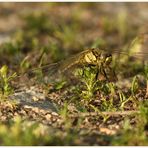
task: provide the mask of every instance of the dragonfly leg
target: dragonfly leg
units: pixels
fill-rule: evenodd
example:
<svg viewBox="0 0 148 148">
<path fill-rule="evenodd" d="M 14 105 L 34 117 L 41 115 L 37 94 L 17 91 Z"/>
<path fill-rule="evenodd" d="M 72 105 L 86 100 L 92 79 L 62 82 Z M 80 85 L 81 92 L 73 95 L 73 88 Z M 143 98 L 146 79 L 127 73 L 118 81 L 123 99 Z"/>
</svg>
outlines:
<svg viewBox="0 0 148 148">
<path fill-rule="evenodd" d="M 114 70 L 108 65 L 105 66 L 101 65 L 98 72 L 96 77 L 98 78 L 96 79 L 102 80 L 106 80 L 110 82 L 115 81 L 119 80 L 118 79 L 116 75 Z"/>
<path fill-rule="evenodd" d="M 102 80 L 105 81 L 103 80 L 108 80 L 108 79 L 105 69 L 103 65 L 100 65 L 98 68 L 96 76 L 96 79 Z"/>
<path fill-rule="evenodd" d="M 108 82 L 109 80 L 109 79 L 107 75 L 104 67 L 102 69 L 103 74 L 105 77 Z"/>
<path fill-rule="evenodd" d="M 110 82 L 111 81 L 117 81 L 118 79 L 114 70 L 114 69 L 109 66 L 108 66 L 106 70 L 110 71 L 109 72 L 108 74 Z"/>
<path fill-rule="evenodd" d="M 97 71 L 95 79 L 97 80 L 99 75 L 99 70 L 97 68 Z"/>
</svg>

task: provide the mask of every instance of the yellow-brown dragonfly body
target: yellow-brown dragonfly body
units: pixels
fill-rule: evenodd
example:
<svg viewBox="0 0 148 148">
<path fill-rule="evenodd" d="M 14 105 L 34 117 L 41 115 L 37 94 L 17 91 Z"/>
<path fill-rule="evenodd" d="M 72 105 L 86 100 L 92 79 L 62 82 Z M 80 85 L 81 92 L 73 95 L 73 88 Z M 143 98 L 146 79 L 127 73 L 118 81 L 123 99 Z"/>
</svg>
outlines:
<svg viewBox="0 0 148 148">
<path fill-rule="evenodd" d="M 98 74 L 104 76 L 107 80 L 108 78 L 107 73 L 110 73 L 115 76 L 115 75 L 110 66 L 112 60 L 112 56 L 109 52 L 102 50 L 98 48 L 92 48 L 83 51 L 75 55 L 74 56 L 62 61 L 56 63 L 50 64 L 48 64 L 39 68 L 34 69 L 27 72 L 27 73 L 31 74 L 37 70 L 40 69 L 42 69 L 44 74 L 45 73 L 46 73 L 51 76 L 54 75 L 64 73 L 77 67 L 90 66 L 95 66 L 98 70 Z"/>
</svg>

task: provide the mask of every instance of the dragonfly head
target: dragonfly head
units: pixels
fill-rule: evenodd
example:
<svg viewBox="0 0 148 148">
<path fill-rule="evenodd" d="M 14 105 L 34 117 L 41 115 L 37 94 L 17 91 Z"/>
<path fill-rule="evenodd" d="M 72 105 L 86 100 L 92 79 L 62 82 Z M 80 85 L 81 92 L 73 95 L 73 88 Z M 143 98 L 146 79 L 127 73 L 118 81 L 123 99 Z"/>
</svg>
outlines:
<svg viewBox="0 0 148 148">
<path fill-rule="evenodd" d="M 108 65 L 112 62 L 112 55 L 111 54 L 107 52 L 102 50 L 102 51 L 97 59 L 103 63 L 103 64 Z"/>
<path fill-rule="evenodd" d="M 88 52 L 85 56 L 85 60 L 87 63 L 97 65 L 98 63 L 102 63 L 106 65 L 109 65 L 111 63 L 112 59 L 112 55 L 104 51 L 97 48 L 93 48 L 95 49 L 90 50 L 90 52 Z"/>
</svg>

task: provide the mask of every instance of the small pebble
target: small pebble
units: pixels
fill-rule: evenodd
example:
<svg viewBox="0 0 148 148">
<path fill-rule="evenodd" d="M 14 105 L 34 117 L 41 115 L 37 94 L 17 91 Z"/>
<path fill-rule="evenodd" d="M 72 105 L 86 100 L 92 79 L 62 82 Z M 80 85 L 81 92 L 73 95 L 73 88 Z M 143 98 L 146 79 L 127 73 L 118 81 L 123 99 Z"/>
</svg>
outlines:
<svg viewBox="0 0 148 148">
<path fill-rule="evenodd" d="M 28 109 L 32 108 L 30 106 L 26 105 L 24 105 L 24 108 Z"/>
<path fill-rule="evenodd" d="M 58 120 L 55 118 L 53 118 L 52 121 L 55 122 Z"/>
<path fill-rule="evenodd" d="M 38 101 L 40 99 L 35 96 L 33 96 L 32 99 L 34 102 Z"/>
<path fill-rule="evenodd" d="M 36 112 L 37 114 L 39 112 L 39 108 L 35 107 L 31 109 L 33 110 L 32 111 Z"/>
<path fill-rule="evenodd" d="M 5 116 L 1 116 L 1 121 L 6 121 L 7 117 Z"/>
<path fill-rule="evenodd" d="M 52 118 L 51 114 L 46 114 L 48 115 L 45 115 L 46 120 L 51 120 L 51 116 Z"/>
<path fill-rule="evenodd" d="M 14 116 L 18 116 L 18 113 L 16 112 L 15 111 Z"/>
<path fill-rule="evenodd" d="M 21 110 L 20 113 L 22 114 L 26 114 L 25 110 Z"/>
<path fill-rule="evenodd" d="M 55 112 L 53 112 L 50 114 L 57 116 L 59 115 Z"/>
</svg>

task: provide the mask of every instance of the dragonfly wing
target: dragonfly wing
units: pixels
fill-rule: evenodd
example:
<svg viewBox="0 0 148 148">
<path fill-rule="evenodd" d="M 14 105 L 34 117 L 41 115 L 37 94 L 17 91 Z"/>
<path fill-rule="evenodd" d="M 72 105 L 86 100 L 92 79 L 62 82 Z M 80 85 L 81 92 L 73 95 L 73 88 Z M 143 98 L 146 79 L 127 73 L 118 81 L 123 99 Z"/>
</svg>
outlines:
<svg viewBox="0 0 148 148">
<path fill-rule="evenodd" d="M 68 71 L 72 70 L 74 68 L 79 65 L 79 64 L 83 58 L 84 54 L 87 51 L 79 53 L 78 54 L 71 57 L 67 59 L 56 63 L 48 64 L 45 65 L 40 67 L 29 70 L 23 74 L 19 75 L 19 77 L 22 75 L 26 74 L 30 77 L 34 77 L 37 73 L 42 72 L 44 76 L 45 75 L 51 77 L 58 77 L 56 76 L 63 74 L 64 72 L 64 74 Z"/>
<path fill-rule="evenodd" d="M 112 53 L 114 53 L 126 55 L 134 58 L 135 59 L 139 59 L 144 61 L 148 61 L 148 34 L 146 33 L 142 34 L 141 34 L 134 38 L 131 42 L 126 49 L 126 51 L 124 51 L 120 49 L 116 50 L 112 50 Z"/>
<path fill-rule="evenodd" d="M 59 73 L 58 68 L 59 70 L 59 63 L 55 63 L 51 64 L 47 64 L 43 66 L 29 70 L 26 72 L 20 75 L 20 76 L 23 75 L 29 75 L 27 76 L 32 77 L 36 76 L 36 74 L 41 72 L 45 75 L 48 75 L 53 76 L 55 74 Z"/>
<path fill-rule="evenodd" d="M 89 52 L 89 50 L 84 50 L 86 51 L 83 51 L 73 56 L 72 56 L 69 58 L 60 62 L 59 65 L 59 71 L 63 72 L 67 71 L 72 70 L 77 67 L 79 67 L 79 66 L 84 64 L 84 58 L 85 54 Z"/>
</svg>

